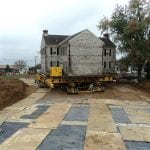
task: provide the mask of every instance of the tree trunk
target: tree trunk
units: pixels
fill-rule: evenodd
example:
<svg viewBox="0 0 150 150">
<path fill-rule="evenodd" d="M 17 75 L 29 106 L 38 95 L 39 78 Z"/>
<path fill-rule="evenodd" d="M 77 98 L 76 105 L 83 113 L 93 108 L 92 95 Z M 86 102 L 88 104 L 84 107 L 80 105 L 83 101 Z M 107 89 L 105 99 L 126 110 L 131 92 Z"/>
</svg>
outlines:
<svg viewBox="0 0 150 150">
<path fill-rule="evenodd" d="M 142 69 L 143 65 L 142 64 L 138 64 L 138 82 L 141 82 L 141 77 Z"/>
<path fill-rule="evenodd" d="M 149 61 L 146 65 L 146 69 L 145 70 L 147 74 L 146 77 L 148 79 L 150 79 L 150 63 Z"/>
</svg>

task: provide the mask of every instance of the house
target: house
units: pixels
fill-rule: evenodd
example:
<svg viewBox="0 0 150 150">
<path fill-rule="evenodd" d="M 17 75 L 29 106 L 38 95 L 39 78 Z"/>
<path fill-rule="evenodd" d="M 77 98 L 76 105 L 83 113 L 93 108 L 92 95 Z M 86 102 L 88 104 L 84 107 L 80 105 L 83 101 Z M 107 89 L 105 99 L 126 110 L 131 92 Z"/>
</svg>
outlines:
<svg viewBox="0 0 150 150">
<path fill-rule="evenodd" d="M 109 35 L 110 34 L 104 34 L 102 38 L 101 36 L 99 39 L 104 42 L 103 51 L 103 73 L 114 73 L 115 71 L 116 55 L 116 47 L 114 43 L 110 40 Z"/>
<path fill-rule="evenodd" d="M 13 72 L 18 71 L 18 69 L 15 65 L 4 65 L 0 65 L 0 72 L 6 72 L 6 70 L 7 66 L 9 67 L 9 72 Z"/>
<path fill-rule="evenodd" d="M 41 44 L 41 71 L 45 73 L 45 72 L 49 72 L 50 68 L 50 67 L 54 67 L 59 66 L 63 68 L 63 71 L 64 75 L 73 76 L 100 75 L 104 73 L 111 73 L 115 71 L 114 66 L 115 58 L 116 60 L 115 55 L 116 53 L 114 44 L 109 39 L 105 37 L 106 39 L 102 38 L 102 39 L 95 36 L 92 32 L 87 29 L 70 36 L 64 35 L 50 35 L 48 34 L 48 30 L 44 30 L 43 33 Z M 109 50 L 109 55 L 108 53 Z"/>
</svg>

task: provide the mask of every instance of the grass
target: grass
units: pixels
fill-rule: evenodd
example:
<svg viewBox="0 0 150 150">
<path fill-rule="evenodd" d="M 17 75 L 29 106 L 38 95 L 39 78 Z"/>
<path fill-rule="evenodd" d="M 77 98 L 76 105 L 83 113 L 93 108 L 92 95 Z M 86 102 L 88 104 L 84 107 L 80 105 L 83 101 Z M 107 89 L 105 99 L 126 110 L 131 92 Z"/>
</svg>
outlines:
<svg viewBox="0 0 150 150">
<path fill-rule="evenodd" d="M 0 79 L 14 79 L 27 78 L 27 75 L 25 74 L 19 74 L 21 75 L 17 74 L 19 75 L 2 75 L 1 74 Z M 31 78 L 35 78 L 35 77 L 34 73 L 33 75 L 28 76 Z"/>
</svg>

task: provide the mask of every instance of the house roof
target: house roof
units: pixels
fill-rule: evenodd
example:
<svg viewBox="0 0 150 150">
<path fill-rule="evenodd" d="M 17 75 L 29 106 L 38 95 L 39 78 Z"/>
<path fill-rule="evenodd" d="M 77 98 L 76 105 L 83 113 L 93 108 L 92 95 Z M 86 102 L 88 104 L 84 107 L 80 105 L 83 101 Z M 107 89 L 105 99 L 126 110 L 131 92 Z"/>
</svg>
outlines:
<svg viewBox="0 0 150 150">
<path fill-rule="evenodd" d="M 81 32 L 85 31 L 83 30 L 71 36 L 69 36 L 64 40 L 60 43 L 60 45 L 63 44 L 65 44 L 70 40 L 81 33 Z"/>
<path fill-rule="evenodd" d="M 63 35 L 47 35 L 49 36 L 44 36 L 44 41 L 45 39 L 46 44 L 50 45 L 51 44 L 55 45 L 56 44 L 57 45 L 58 44 L 67 38 L 69 36 Z"/>
<path fill-rule="evenodd" d="M 109 39 L 105 37 L 100 37 L 99 39 L 103 41 L 105 45 L 105 46 L 110 47 L 114 47 L 115 48 L 116 47 L 114 43 Z"/>
<path fill-rule="evenodd" d="M 89 29 L 85 29 L 85 30 L 83 30 L 71 36 L 63 35 L 50 35 L 44 36 L 45 43 L 48 45 L 52 45 L 50 44 L 54 45 L 58 45 L 59 44 L 60 45 L 68 43 L 69 39 L 70 40 L 81 33 L 82 32 L 86 30 L 88 30 Z M 105 46 L 110 47 L 114 47 L 115 48 L 116 47 L 114 43 L 109 39 L 105 37 L 101 37 L 99 38 L 103 43 L 104 41 Z"/>
</svg>

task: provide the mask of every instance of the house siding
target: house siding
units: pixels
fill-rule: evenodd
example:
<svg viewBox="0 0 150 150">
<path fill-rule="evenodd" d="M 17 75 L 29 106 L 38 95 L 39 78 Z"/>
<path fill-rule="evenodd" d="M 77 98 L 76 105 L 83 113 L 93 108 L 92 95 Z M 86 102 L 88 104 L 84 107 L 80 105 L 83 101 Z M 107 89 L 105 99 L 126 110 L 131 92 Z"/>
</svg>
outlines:
<svg viewBox="0 0 150 150">
<path fill-rule="evenodd" d="M 57 55 L 57 50 L 58 46 L 56 45 L 49 45 L 44 49 L 40 51 L 42 51 L 41 54 L 41 70 L 44 74 L 45 73 L 50 71 L 51 63 L 52 61 L 53 67 L 56 67 L 58 62 L 59 64 L 59 66 L 62 67 L 65 72 L 67 71 L 67 64 L 68 58 L 67 53 L 65 54 L 66 55 L 62 55 L 62 53 L 60 51 L 60 46 L 59 49 L 59 55 Z M 52 56 L 50 51 L 51 51 L 50 49 L 52 48 L 53 53 Z M 66 49 L 66 53 L 67 51 Z"/>
<path fill-rule="evenodd" d="M 44 35 L 42 36 L 41 45 L 41 52 L 40 50 L 41 56 L 41 72 L 45 73 L 46 72 L 46 68 L 47 64 L 46 58 L 47 54 L 46 56 L 46 51 L 47 47 L 46 49 L 47 46 L 44 39 Z"/>
<path fill-rule="evenodd" d="M 102 74 L 102 47 L 104 43 L 97 38 L 97 37 L 87 30 L 85 30 L 78 35 L 73 38 L 69 41 L 70 45 L 70 56 L 71 60 L 70 65 L 71 65 L 69 71 L 69 76 L 78 76 L 93 75 L 97 75 Z"/>
<path fill-rule="evenodd" d="M 115 73 L 115 68 L 116 56 L 116 52 L 115 48 L 109 47 L 104 47 L 103 52 L 103 73 Z M 106 51 L 107 55 L 105 57 L 104 51 L 106 48 L 107 53 Z M 106 68 L 104 68 L 104 62 L 106 62 Z M 109 54 L 111 48 L 111 57 Z M 109 66 L 109 62 L 111 62 L 111 67 Z"/>
</svg>

